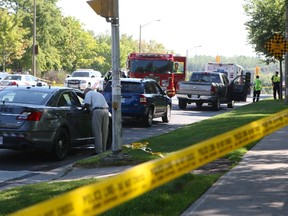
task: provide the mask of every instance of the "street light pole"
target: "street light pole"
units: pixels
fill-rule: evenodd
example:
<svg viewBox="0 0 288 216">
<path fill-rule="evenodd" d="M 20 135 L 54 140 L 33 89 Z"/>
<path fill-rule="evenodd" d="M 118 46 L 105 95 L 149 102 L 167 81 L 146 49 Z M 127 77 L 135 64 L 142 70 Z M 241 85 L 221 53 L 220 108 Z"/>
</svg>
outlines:
<svg viewBox="0 0 288 216">
<path fill-rule="evenodd" d="M 195 46 L 188 50 L 187 48 L 186 53 L 186 57 L 188 60 L 189 55 L 189 51 L 192 51 L 190 50 L 202 47 L 202 45 L 199 45 Z"/>
<path fill-rule="evenodd" d="M 200 47 L 202 47 L 202 45 L 199 45 L 195 46 L 188 50 L 187 48 L 186 53 L 186 62 L 188 68 L 188 63 L 189 51 L 193 50 L 191 49 L 196 49 Z M 196 64 L 196 60 L 195 62 L 195 66 L 197 66 Z M 196 68 L 197 67 L 195 67 L 195 68 Z"/>
<path fill-rule="evenodd" d="M 161 21 L 159 19 L 157 20 L 153 20 L 143 25 L 140 24 L 139 33 L 139 54 L 141 51 L 141 39 L 142 41 L 141 36 L 142 32 L 142 28 L 156 21 Z"/>
<path fill-rule="evenodd" d="M 33 17 L 33 49 L 32 47 L 33 51 L 32 62 L 32 67 L 33 75 L 36 76 L 36 0 L 34 0 L 34 4 Z"/>
</svg>

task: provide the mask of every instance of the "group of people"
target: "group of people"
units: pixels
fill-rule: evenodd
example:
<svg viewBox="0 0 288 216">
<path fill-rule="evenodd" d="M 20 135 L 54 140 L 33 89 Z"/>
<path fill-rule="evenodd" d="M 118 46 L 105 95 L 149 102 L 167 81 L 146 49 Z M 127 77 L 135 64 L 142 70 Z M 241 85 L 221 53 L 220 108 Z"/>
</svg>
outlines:
<svg viewBox="0 0 288 216">
<path fill-rule="evenodd" d="M 279 73 L 277 70 L 274 75 L 273 75 L 271 79 L 272 83 L 273 91 L 273 95 L 274 99 L 277 99 L 277 95 L 278 95 L 278 99 L 280 99 L 280 78 Z M 260 79 L 259 80 L 259 75 L 257 75 L 254 83 L 253 84 L 253 102 L 258 102 L 260 97 L 260 95 L 262 88 L 262 83 Z"/>
</svg>

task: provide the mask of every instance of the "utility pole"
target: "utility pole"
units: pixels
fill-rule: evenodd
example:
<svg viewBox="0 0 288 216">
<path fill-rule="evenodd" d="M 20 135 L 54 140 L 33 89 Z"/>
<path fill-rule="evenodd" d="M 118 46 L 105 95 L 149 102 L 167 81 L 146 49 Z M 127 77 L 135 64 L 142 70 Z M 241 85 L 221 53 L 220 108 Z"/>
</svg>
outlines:
<svg viewBox="0 0 288 216">
<path fill-rule="evenodd" d="M 142 41 L 141 43 L 142 39 L 142 28 L 152 23 L 152 22 L 159 21 L 160 21 L 158 18 L 157 20 L 153 20 L 143 25 L 140 24 L 139 33 L 139 53 L 141 53 L 141 45 Z"/>
<path fill-rule="evenodd" d="M 38 50 L 38 47 L 36 47 L 36 0 L 34 0 L 33 18 L 33 46 L 32 51 L 33 49 L 32 63 L 32 67 L 33 75 L 36 76 L 36 54 L 37 54 L 36 50 Z"/>
<path fill-rule="evenodd" d="M 285 64 L 285 91 L 284 104 L 287 105 L 288 105 L 288 87 L 287 89 L 288 81 L 288 54 L 286 51 L 285 56 L 285 62 L 284 60 Z M 288 0 L 285 0 L 285 38 L 287 42 L 288 40 Z"/>
</svg>

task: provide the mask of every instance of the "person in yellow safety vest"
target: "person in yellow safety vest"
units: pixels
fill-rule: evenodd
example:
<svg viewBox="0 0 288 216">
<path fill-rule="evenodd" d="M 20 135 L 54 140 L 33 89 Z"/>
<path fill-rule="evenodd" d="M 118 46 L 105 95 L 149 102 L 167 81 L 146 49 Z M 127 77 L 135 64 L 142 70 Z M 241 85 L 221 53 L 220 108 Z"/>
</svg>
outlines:
<svg viewBox="0 0 288 216">
<path fill-rule="evenodd" d="M 254 101 L 258 102 L 260 97 L 260 95 L 262 88 L 262 83 L 260 79 L 259 80 L 259 75 L 257 75 L 254 83 L 253 99 L 253 102 L 256 102 Z"/>
<path fill-rule="evenodd" d="M 174 67 L 173 71 L 174 73 L 178 73 L 179 71 L 179 63 L 177 62 L 174 63 Z"/>
<path fill-rule="evenodd" d="M 273 75 L 271 79 L 273 88 L 273 93 L 274 99 L 277 99 L 276 96 L 276 94 L 278 94 L 278 98 L 279 100 L 280 98 L 280 78 L 278 70 L 277 72 L 276 70 L 275 75 Z"/>
</svg>

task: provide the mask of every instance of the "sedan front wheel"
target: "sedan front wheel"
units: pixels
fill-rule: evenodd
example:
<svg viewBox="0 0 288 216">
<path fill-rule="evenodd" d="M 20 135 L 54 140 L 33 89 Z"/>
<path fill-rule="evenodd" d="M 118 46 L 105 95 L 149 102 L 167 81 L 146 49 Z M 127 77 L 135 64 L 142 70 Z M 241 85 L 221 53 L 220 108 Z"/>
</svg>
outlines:
<svg viewBox="0 0 288 216">
<path fill-rule="evenodd" d="M 170 121 L 171 117 L 171 107 L 168 103 L 166 110 L 166 111 L 163 117 L 162 116 L 162 121 L 166 123 Z"/>
</svg>

